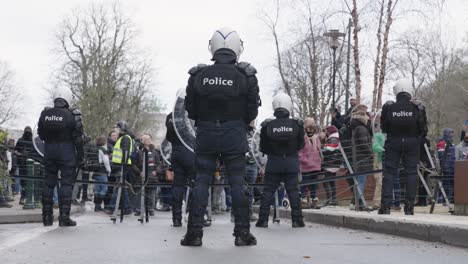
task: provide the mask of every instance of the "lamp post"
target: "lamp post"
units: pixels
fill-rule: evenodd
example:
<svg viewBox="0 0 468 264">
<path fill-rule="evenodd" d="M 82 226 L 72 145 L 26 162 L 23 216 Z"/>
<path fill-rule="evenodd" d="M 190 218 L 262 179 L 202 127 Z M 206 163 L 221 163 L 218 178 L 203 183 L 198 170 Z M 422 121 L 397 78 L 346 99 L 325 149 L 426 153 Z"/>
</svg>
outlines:
<svg viewBox="0 0 468 264">
<path fill-rule="evenodd" d="M 347 67 L 346 86 L 345 106 L 345 111 L 348 111 L 349 105 L 349 100 L 350 80 L 350 59 L 351 37 L 351 33 L 352 21 L 350 17 L 348 25 L 348 36 L 347 55 Z"/>
<path fill-rule="evenodd" d="M 323 35 L 326 37 L 328 37 L 328 41 L 330 46 L 333 50 L 333 67 L 332 88 L 332 107 L 334 110 L 335 106 L 335 101 L 336 87 L 335 83 L 336 73 L 336 50 L 339 46 L 340 45 L 339 41 L 339 37 L 344 37 L 346 33 L 342 33 L 338 31 L 340 30 L 330 30 Z"/>
</svg>

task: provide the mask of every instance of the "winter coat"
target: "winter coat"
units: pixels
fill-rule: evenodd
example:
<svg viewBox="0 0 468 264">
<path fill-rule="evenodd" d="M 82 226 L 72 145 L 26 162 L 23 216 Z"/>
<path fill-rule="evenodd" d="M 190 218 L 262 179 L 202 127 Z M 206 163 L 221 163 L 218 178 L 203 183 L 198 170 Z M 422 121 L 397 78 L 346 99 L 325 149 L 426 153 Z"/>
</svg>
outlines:
<svg viewBox="0 0 468 264">
<path fill-rule="evenodd" d="M 350 126 L 352 130 L 352 166 L 355 172 L 370 171 L 373 167 L 373 161 L 372 138 L 371 133 L 368 126 L 369 117 L 365 113 L 361 112 L 357 112 L 352 114 Z"/>
<path fill-rule="evenodd" d="M 321 171 L 321 155 L 320 151 L 321 146 L 320 141 L 315 134 L 310 140 L 306 135 L 304 136 L 305 144 L 304 148 L 299 151 L 299 158 L 300 162 L 301 172 L 306 172 Z"/>
<path fill-rule="evenodd" d="M 32 140 L 32 133 L 26 132 L 25 132 L 22 137 L 18 140 L 15 149 L 18 153 L 17 160 L 18 166 L 22 166 L 23 168 L 26 164 L 26 160 L 29 158 L 32 158 L 32 156 L 35 152 L 34 147 Z"/>
<path fill-rule="evenodd" d="M 455 151 L 455 147 L 453 143 L 453 139 L 454 133 L 453 129 L 449 128 L 444 128 L 443 135 L 436 144 L 438 156 L 443 173 L 446 176 L 454 176 Z"/>
<path fill-rule="evenodd" d="M 457 161 L 460 160 L 468 160 L 468 143 L 464 141 L 461 142 L 456 146 L 455 151 L 455 157 Z"/>
<path fill-rule="evenodd" d="M 149 160 L 147 161 L 148 163 L 148 174 L 150 181 L 150 182 L 154 183 L 158 182 L 159 178 L 159 177 L 158 173 L 163 171 L 163 164 L 159 149 L 155 149 L 154 145 L 150 145 L 148 149 L 149 152 L 151 152 L 151 155 L 148 155 Z M 143 170 L 144 162 L 144 148 L 142 148 L 139 153 L 138 158 L 138 167 L 140 174 Z M 157 172 L 155 176 L 153 176 L 153 172 Z"/>
<path fill-rule="evenodd" d="M 332 118 L 331 125 L 335 126 L 338 129 L 340 129 L 343 125 L 345 121 L 345 117 L 344 119 L 338 111 L 335 118 Z"/>
<path fill-rule="evenodd" d="M 107 173 L 106 175 L 109 176 L 111 172 L 111 169 L 110 156 L 108 153 L 107 146 L 103 146 L 99 148 L 98 149 L 98 160 L 100 165 L 101 163 Z"/>
<path fill-rule="evenodd" d="M 328 171 L 335 172 L 339 169 L 342 164 L 343 158 L 340 149 L 340 143 L 339 134 L 340 133 L 336 132 L 329 135 L 323 148 L 323 153 L 324 161 L 322 165 L 323 168 Z"/>
<path fill-rule="evenodd" d="M 378 160 L 378 162 L 382 162 L 383 158 L 384 151 L 385 151 L 384 147 L 385 143 L 385 136 L 382 132 L 378 132 L 374 135 L 373 140 L 373 152 L 377 154 Z"/>
</svg>

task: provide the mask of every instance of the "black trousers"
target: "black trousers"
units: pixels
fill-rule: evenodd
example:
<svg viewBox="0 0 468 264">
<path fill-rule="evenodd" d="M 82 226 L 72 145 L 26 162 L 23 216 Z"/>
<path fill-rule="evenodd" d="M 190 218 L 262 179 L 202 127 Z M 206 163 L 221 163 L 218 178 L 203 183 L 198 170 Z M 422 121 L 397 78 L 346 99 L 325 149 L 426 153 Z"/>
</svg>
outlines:
<svg viewBox="0 0 468 264">
<path fill-rule="evenodd" d="M 213 180 L 218 159 L 224 162 L 225 167 L 231 189 L 233 211 L 235 220 L 234 234 L 238 234 L 242 231 L 249 230 L 250 226 L 249 217 L 249 192 L 244 183 L 244 178 L 246 169 L 245 158 L 245 154 L 248 150 L 246 131 L 246 123 L 239 121 L 216 122 L 202 121 L 198 122 L 196 145 L 196 170 L 195 185 L 192 194 L 192 201 L 190 211 L 188 227 L 190 229 L 202 230 L 204 213 L 208 204 L 208 189 Z"/>
<path fill-rule="evenodd" d="M 398 169 L 401 163 L 403 165 L 406 178 L 406 185 L 405 200 L 408 202 L 414 202 L 416 194 L 417 178 L 417 168 L 419 161 L 420 139 L 416 137 L 389 137 L 385 143 L 385 151 L 382 193 L 382 205 L 389 208 L 392 204 L 394 182 L 394 178 L 398 175 Z"/>
<path fill-rule="evenodd" d="M 69 212 L 71 206 L 73 186 L 76 179 L 75 168 L 76 170 L 76 164 L 75 149 L 73 143 L 60 143 L 56 144 L 45 144 L 44 162 L 45 164 L 45 184 L 42 197 L 43 207 L 43 214 L 51 214 L 52 210 L 54 188 L 58 185 L 58 189 L 59 206 L 61 210 Z M 59 170 L 61 180 L 59 186 L 58 183 L 58 174 Z"/>
<path fill-rule="evenodd" d="M 184 197 L 186 187 L 185 187 L 189 180 L 195 179 L 195 155 L 184 146 L 182 145 L 180 146 L 173 146 L 172 150 L 171 161 L 172 168 L 174 172 L 174 179 L 172 189 L 172 215 L 173 219 L 182 219 L 182 204 Z"/>
<path fill-rule="evenodd" d="M 270 206 L 274 203 L 274 193 L 278 188 L 281 182 L 284 182 L 286 191 L 290 202 L 292 220 L 301 219 L 302 217 L 300 198 L 300 195 L 298 185 L 298 173 L 272 173 L 266 172 L 264 182 L 265 186 L 263 191 L 261 203 L 260 208 L 259 218 L 264 220 L 268 220 L 270 210 Z"/>
</svg>

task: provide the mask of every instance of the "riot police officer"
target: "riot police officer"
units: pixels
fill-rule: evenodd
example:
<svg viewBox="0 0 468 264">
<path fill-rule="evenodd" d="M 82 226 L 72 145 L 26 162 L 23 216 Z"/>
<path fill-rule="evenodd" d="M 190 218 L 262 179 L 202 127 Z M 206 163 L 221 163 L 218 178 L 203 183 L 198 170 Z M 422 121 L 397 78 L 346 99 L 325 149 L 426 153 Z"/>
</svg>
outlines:
<svg viewBox="0 0 468 264">
<path fill-rule="evenodd" d="M 165 124 L 167 129 L 166 138 L 172 144 L 171 163 L 171 168 L 174 173 L 174 178 L 172 190 L 172 218 L 174 227 L 178 227 L 182 226 L 182 204 L 185 191 L 185 185 L 189 182 L 187 181 L 195 178 L 195 166 L 194 168 L 195 154 L 185 147 L 177 136 L 173 122 L 172 113 L 167 115 Z"/>
<path fill-rule="evenodd" d="M 56 98 L 54 101 L 54 107 L 43 110 L 38 123 L 38 132 L 39 136 L 45 143 L 44 163 L 45 167 L 45 186 L 42 199 L 43 207 L 43 222 L 44 226 L 49 226 L 53 224 L 53 197 L 54 189 L 58 184 L 58 171 L 60 171 L 61 181 L 58 190 L 60 215 L 59 216 L 59 226 L 75 226 L 76 222 L 70 219 L 70 213 L 72 198 L 72 191 L 76 176 L 75 170 L 77 166 L 82 166 L 84 154 L 83 143 L 83 128 L 81 114 L 78 109 L 71 109 L 68 102 L 62 98 Z"/>
<path fill-rule="evenodd" d="M 246 134 L 248 124 L 257 117 L 260 102 L 258 82 L 256 76 L 256 69 L 248 63 L 237 61 L 243 50 L 242 41 L 236 31 L 228 28 L 221 28 L 214 33 L 209 43 L 209 48 L 212 54 L 213 65 L 206 65 L 200 64 L 189 71 L 190 76 L 186 92 L 185 103 L 189 118 L 196 121 L 197 129 L 195 154 L 196 152 L 196 172 L 195 185 L 193 191 L 187 232 L 180 245 L 187 246 L 201 246 L 203 233 L 203 218 L 208 202 L 208 189 L 216 170 L 217 159 L 224 162 L 232 193 L 232 205 L 234 212 L 235 223 L 234 232 L 236 246 L 245 246 L 256 245 L 256 238 L 250 233 L 248 189 L 243 187 L 245 171 L 245 154 L 248 150 L 247 138 Z"/>
<path fill-rule="evenodd" d="M 256 224 L 257 227 L 268 227 L 268 221 L 270 206 L 274 200 L 274 194 L 279 186 L 280 182 L 284 182 L 287 193 L 290 201 L 292 222 L 292 227 L 304 227 L 298 184 L 298 176 L 300 171 L 298 151 L 305 146 L 304 136 L 305 132 L 302 119 L 290 119 L 290 114 L 292 110 L 292 100 L 286 93 L 278 93 L 273 100 L 273 106 L 275 119 L 267 119 L 262 124 L 260 139 L 260 151 L 268 156 L 265 172 L 265 185 L 262 197 L 260 208 L 259 218 Z"/>
<path fill-rule="evenodd" d="M 406 215 L 414 215 L 414 204 L 417 180 L 417 168 L 419 161 L 419 146 L 427 133 L 427 120 L 424 105 L 419 101 L 412 99 L 412 85 L 410 81 L 406 79 L 402 79 L 397 82 L 393 88 L 396 98 L 396 102 L 390 101 L 383 106 L 381 116 L 381 124 L 382 132 L 387 133 L 387 138 L 385 144 L 385 151 L 383 181 L 382 203 L 378 214 L 390 214 L 390 209 L 392 202 L 394 178 L 397 174 L 401 160 L 406 176 L 406 193 L 404 211 Z"/>
</svg>

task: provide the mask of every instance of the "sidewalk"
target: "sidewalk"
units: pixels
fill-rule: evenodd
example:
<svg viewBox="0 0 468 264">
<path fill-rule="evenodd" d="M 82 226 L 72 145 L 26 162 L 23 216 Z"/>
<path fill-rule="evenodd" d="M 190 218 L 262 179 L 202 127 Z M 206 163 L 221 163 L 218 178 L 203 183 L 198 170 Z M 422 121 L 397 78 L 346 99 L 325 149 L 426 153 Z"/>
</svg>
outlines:
<svg viewBox="0 0 468 264">
<path fill-rule="evenodd" d="M 434 242 L 441 242 L 446 244 L 464 247 L 468 247 L 468 217 L 464 216 L 455 216 L 448 213 L 441 213 L 448 210 L 444 207 L 438 206 L 436 210 L 437 214 L 427 214 L 428 207 L 416 208 L 414 216 L 407 216 L 402 212 L 392 212 L 391 215 L 378 215 L 377 211 L 367 212 L 358 212 L 349 210 L 347 207 L 336 207 L 330 206 L 318 210 L 308 209 L 303 211 L 305 221 L 322 224 L 361 230 L 392 235 Z M 282 218 L 290 218 L 290 210 L 280 209 L 278 214 Z"/>
<path fill-rule="evenodd" d="M 18 196 L 16 196 L 14 201 L 9 203 L 14 206 L 11 208 L 0 208 L 0 224 L 28 223 L 37 222 L 42 222 L 42 209 L 27 209 L 29 210 L 22 209 L 23 205 L 19 205 Z M 82 206 L 76 206 L 72 205 L 71 214 L 74 214 L 82 212 L 84 210 Z M 58 209 L 54 209 L 54 216 L 57 220 L 58 214 Z"/>
</svg>

